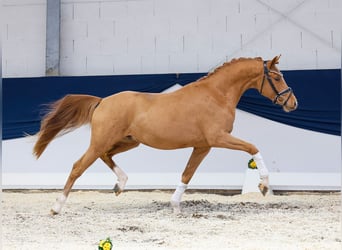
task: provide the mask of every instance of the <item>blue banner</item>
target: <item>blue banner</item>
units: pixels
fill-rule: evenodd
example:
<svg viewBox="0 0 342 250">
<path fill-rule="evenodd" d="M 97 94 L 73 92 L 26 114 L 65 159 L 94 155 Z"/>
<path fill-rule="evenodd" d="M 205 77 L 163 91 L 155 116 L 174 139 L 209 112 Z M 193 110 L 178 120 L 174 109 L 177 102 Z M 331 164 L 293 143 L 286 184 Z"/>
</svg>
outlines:
<svg viewBox="0 0 342 250">
<path fill-rule="evenodd" d="M 176 84 L 184 85 L 193 82 L 207 73 L 186 73 L 182 74 L 121 75 L 107 76 L 91 76 L 57 77 L 13 78 L 3 78 L 3 139 L 10 139 L 22 137 L 26 134 L 34 134 L 39 131 L 40 121 L 44 113 L 45 105 L 61 98 L 67 94 L 88 94 L 103 97 L 127 90 L 158 93 Z M 279 106 L 273 105 L 271 101 L 263 97 L 255 90 L 249 90 L 242 97 L 238 105 L 239 109 L 279 122 L 304 129 L 335 135 L 341 135 L 341 73 L 337 68 L 330 70 L 312 70 L 282 71 L 288 84 L 294 91 L 299 103 L 298 109 L 290 113 L 283 112 Z"/>
</svg>

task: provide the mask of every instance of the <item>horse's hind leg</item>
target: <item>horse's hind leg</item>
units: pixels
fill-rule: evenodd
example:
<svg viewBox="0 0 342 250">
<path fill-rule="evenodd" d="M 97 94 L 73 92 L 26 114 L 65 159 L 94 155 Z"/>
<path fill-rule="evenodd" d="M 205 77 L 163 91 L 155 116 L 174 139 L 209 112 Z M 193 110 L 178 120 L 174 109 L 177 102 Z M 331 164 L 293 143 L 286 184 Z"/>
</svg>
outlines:
<svg viewBox="0 0 342 250">
<path fill-rule="evenodd" d="M 69 194 L 71 189 L 75 182 L 84 172 L 98 157 L 99 156 L 95 153 L 97 152 L 91 148 L 89 148 L 86 152 L 79 160 L 74 163 L 72 170 L 68 178 L 63 190 L 63 194 L 57 199 L 54 205 L 51 210 L 51 214 L 54 215 L 59 214 Z"/>
<path fill-rule="evenodd" d="M 205 157 L 209 152 L 210 151 L 210 147 L 205 147 L 203 148 L 194 148 L 189 160 L 184 171 L 183 172 L 182 176 L 182 180 L 178 186 L 177 187 L 171 199 L 171 204 L 173 208 L 175 213 L 179 213 L 180 211 L 180 204 L 182 196 L 186 189 L 188 184 L 193 176 L 199 165 Z"/>
<path fill-rule="evenodd" d="M 140 143 L 136 141 L 130 137 L 125 137 L 119 142 L 112 146 L 110 150 L 108 150 L 105 154 L 101 156 L 101 158 L 113 172 L 114 172 L 118 179 L 118 181 L 114 187 L 114 191 L 117 196 L 123 191 L 125 186 L 128 179 L 127 175 L 126 174 L 122 169 L 118 167 L 114 161 L 113 162 L 112 157 L 116 154 L 127 151 L 138 146 Z"/>
</svg>

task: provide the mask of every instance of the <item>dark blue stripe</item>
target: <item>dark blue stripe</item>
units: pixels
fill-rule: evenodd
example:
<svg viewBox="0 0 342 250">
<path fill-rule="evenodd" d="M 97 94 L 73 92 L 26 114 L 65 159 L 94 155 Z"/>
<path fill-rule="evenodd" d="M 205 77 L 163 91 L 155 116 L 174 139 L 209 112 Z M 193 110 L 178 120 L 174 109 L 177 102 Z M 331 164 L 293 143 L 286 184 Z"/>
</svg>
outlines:
<svg viewBox="0 0 342 250">
<path fill-rule="evenodd" d="M 163 74 L 96 76 L 60 77 L 16 78 L 3 78 L 3 139 L 9 139 L 21 137 L 26 133 L 33 134 L 39 131 L 40 121 L 44 105 L 60 98 L 67 94 L 89 94 L 103 97 L 126 90 L 131 90 L 145 92 L 161 92 L 177 83 L 185 85 L 201 77 L 207 73 L 189 73 L 185 74 Z M 311 70 L 283 71 L 287 84 L 292 87 L 299 102 L 299 107 L 295 112 L 285 113 L 277 106 L 273 105 L 271 101 L 259 95 L 257 91 L 251 90 L 246 92 L 239 102 L 238 108 L 266 118 L 286 124 L 315 131 L 336 135 L 341 135 L 341 75 L 340 70 Z"/>
</svg>

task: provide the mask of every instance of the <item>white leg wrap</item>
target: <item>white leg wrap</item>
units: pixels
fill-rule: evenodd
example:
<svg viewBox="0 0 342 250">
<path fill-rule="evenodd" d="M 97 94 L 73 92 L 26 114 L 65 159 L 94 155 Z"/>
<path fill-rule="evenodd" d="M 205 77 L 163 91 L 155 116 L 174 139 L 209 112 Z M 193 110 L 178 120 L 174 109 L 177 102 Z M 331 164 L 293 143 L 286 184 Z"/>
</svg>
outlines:
<svg viewBox="0 0 342 250">
<path fill-rule="evenodd" d="M 118 184 L 120 189 L 123 190 L 124 190 L 126 183 L 128 179 L 128 178 L 124 171 L 122 170 L 117 166 L 115 167 L 114 167 L 113 171 L 117 177 L 118 179 Z"/>
<path fill-rule="evenodd" d="M 259 151 L 257 154 L 253 155 L 253 158 L 256 163 L 257 167 L 257 168 L 259 171 L 259 173 L 262 180 L 263 178 L 264 177 L 268 177 L 269 173 L 263 160 L 263 158 L 260 153 Z"/>
<path fill-rule="evenodd" d="M 181 182 L 177 187 L 175 191 L 172 196 L 171 201 L 172 206 L 175 207 L 179 207 L 179 205 L 181 201 L 182 196 L 185 191 L 187 187 L 187 184 L 185 184 Z"/>
<path fill-rule="evenodd" d="M 56 214 L 60 213 L 60 212 L 66 201 L 67 197 L 63 194 L 58 198 L 57 198 L 55 203 L 53 207 L 52 208 L 53 212 L 57 213 Z"/>
</svg>

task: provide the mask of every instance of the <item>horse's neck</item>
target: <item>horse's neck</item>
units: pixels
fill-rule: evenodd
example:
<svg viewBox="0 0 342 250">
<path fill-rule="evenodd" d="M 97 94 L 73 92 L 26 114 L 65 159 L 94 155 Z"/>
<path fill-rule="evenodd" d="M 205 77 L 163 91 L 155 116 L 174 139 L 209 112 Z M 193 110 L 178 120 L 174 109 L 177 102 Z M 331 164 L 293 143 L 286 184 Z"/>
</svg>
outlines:
<svg viewBox="0 0 342 250">
<path fill-rule="evenodd" d="M 215 73 L 210 81 L 209 85 L 215 88 L 220 91 L 222 95 L 224 95 L 231 105 L 235 105 L 236 106 L 245 91 L 251 88 L 256 88 L 255 80 L 260 74 L 260 70 L 257 64 L 252 63 L 251 66 L 246 66 L 241 63 L 243 62 L 237 62 L 231 65 L 227 65 L 226 68 L 222 68 L 219 72 Z"/>
</svg>

